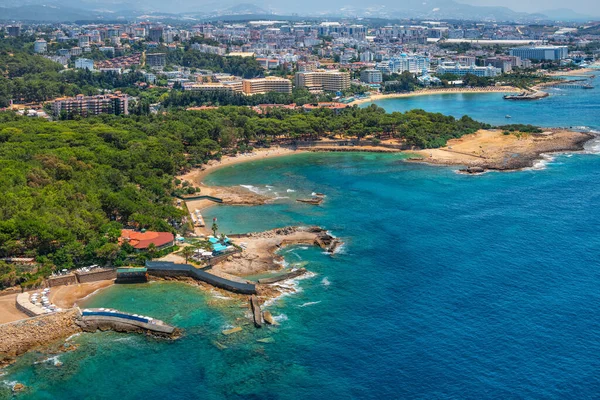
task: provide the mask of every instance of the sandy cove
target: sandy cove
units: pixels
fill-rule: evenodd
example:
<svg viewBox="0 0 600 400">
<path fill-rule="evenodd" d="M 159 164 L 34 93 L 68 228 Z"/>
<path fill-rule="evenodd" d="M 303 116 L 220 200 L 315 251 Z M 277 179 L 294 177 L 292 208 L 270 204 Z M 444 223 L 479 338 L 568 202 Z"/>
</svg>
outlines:
<svg viewBox="0 0 600 400">
<path fill-rule="evenodd" d="M 463 166 L 470 168 L 472 172 L 484 172 L 480 170 L 498 170 L 502 171 L 519 169 L 531 167 L 547 153 L 580 151 L 584 149 L 584 144 L 595 136 L 591 134 L 558 129 L 551 129 L 539 134 L 514 134 L 504 135 L 501 130 L 481 130 L 473 134 L 450 140 L 444 148 L 421 150 L 414 152 L 422 158 L 412 158 L 408 161 L 424 162 L 435 164 L 453 166 Z"/>
<path fill-rule="evenodd" d="M 211 173 L 221 168 L 246 162 L 255 161 L 295 154 L 303 152 L 304 151 L 280 147 L 256 150 L 251 153 L 246 153 L 234 156 L 223 156 L 220 161 L 214 160 L 210 161 L 200 169 L 193 169 L 186 173 L 177 177 L 182 181 L 187 181 L 201 188 L 200 195 L 206 195 L 221 198 L 224 204 L 233 205 L 257 205 L 264 204 L 272 200 L 271 198 L 254 193 L 242 187 L 224 187 L 208 186 L 203 183 L 203 179 Z M 202 199 L 200 200 L 185 200 L 186 204 L 189 211 L 201 210 L 215 205 L 215 203 L 209 200 Z M 204 234 L 210 234 L 209 226 L 203 228 L 197 228 L 195 233 Z M 208 220 L 206 222 L 208 226 Z"/>
<path fill-rule="evenodd" d="M 114 280 L 105 280 L 93 282 L 62 286 L 59 286 L 51 289 L 49 297 L 50 302 L 63 309 L 74 307 L 77 303 L 79 301 L 97 293 L 98 292 L 114 284 Z"/>
<path fill-rule="evenodd" d="M 355 100 L 347 104 L 352 106 L 375 101 L 380 100 L 388 99 L 409 97 L 429 95 L 444 94 L 473 93 L 513 93 L 520 92 L 523 90 L 510 86 L 494 86 L 492 87 L 470 88 L 452 88 L 426 89 L 418 90 L 413 92 L 405 93 L 375 94 L 367 98 Z"/>
</svg>

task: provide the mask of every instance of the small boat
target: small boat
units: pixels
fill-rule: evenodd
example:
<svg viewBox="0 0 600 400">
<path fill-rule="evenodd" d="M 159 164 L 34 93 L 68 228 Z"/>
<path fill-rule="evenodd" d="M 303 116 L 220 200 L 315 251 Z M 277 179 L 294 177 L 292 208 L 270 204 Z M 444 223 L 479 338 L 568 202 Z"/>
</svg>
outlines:
<svg viewBox="0 0 600 400">
<path fill-rule="evenodd" d="M 295 201 L 305 203 L 307 204 L 318 205 L 322 203 L 323 199 L 322 197 L 314 197 L 310 199 L 298 199 Z"/>
<path fill-rule="evenodd" d="M 587 84 L 582 85 L 582 88 L 585 89 L 593 89 L 594 87 L 590 84 L 589 83 Z"/>
<path fill-rule="evenodd" d="M 506 119 L 510 119 L 512 117 L 510 115 L 506 115 L 505 117 Z"/>
</svg>

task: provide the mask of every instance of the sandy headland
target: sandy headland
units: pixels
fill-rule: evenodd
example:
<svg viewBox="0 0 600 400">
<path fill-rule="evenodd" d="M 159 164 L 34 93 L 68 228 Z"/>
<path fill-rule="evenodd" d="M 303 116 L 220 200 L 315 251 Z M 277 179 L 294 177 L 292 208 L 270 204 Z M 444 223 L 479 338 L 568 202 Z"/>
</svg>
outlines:
<svg viewBox="0 0 600 400">
<path fill-rule="evenodd" d="M 542 133 L 535 134 L 527 133 L 511 133 L 507 135 L 500 130 L 481 130 L 473 134 L 450 140 L 445 147 L 440 148 L 415 151 L 420 157 L 415 157 L 408 160 L 414 162 L 425 162 L 433 164 L 452 166 L 464 166 L 470 172 L 483 172 L 487 170 L 495 170 L 502 171 L 522 169 L 534 166 L 535 162 L 543 158 L 543 154 L 562 152 L 580 151 L 584 149 L 584 144 L 596 136 L 592 134 L 558 129 L 549 129 Z"/>
</svg>

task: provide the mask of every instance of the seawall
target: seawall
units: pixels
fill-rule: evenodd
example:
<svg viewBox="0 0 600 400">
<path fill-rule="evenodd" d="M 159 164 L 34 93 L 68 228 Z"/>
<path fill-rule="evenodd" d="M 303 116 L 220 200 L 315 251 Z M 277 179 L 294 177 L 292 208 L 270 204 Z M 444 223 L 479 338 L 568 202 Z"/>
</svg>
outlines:
<svg viewBox="0 0 600 400">
<path fill-rule="evenodd" d="M 170 262 L 165 262 L 147 261 L 146 266 L 149 274 L 161 277 L 176 277 L 187 276 L 209 284 L 216 287 L 236 293 L 245 294 L 256 294 L 256 288 L 254 284 L 238 282 L 220 277 L 198 269 L 191 265 L 187 264 L 177 264 Z"/>
</svg>

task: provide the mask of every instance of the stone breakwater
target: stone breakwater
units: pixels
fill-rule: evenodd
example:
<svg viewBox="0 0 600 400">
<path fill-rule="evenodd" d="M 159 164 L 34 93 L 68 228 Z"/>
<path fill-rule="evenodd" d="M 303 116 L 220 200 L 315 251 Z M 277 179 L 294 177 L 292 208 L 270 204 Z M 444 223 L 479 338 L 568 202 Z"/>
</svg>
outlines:
<svg viewBox="0 0 600 400">
<path fill-rule="evenodd" d="M 0 366 L 12 363 L 16 357 L 23 354 L 32 349 L 48 345 L 53 342 L 67 337 L 81 331 L 75 322 L 75 310 L 68 310 L 61 312 L 27 319 L 6 324 L 0 325 Z"/>
<path fill-rule="evenodd" d="M 70 309 L 61 312 L 35 317 L 0 325 L 0 367 L 11 364 L 19 356 L 31 350 L 44 347 L 75 334 L 83 331 L 87 332 L 106 331 L 141 333 L 157 337 L 175 339 L 181 336 L 182 332 L 159 321 L 161 324 L 145 324 L 112 317 L 106 318 L 84 318 L 77 309 Z"/>
</svg>

